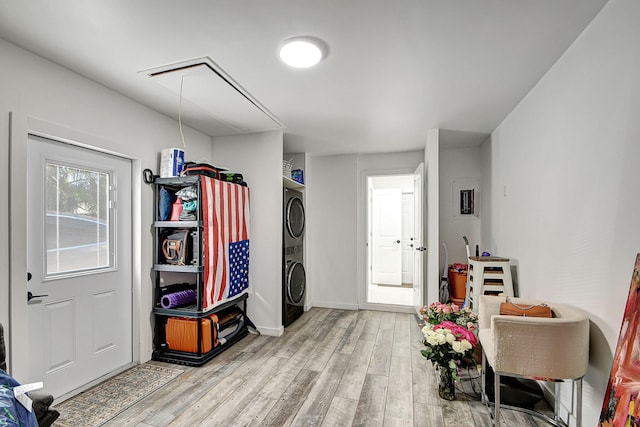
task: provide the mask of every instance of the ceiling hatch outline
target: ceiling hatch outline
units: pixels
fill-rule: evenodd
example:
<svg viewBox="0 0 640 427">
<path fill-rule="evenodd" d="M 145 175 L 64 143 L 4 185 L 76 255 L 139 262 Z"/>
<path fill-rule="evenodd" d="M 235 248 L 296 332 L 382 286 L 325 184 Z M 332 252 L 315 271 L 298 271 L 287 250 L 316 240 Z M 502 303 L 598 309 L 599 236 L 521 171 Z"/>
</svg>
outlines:
<svg viewBox="0 0 640 427">
<path fill-rule="evenodd" d="M 207 56 L 147 69 L 137 72 L 148 77 L 153 81 L 174 93 L 182 97 L 183 109 L 182 117 L 185 123 L 197 126 L 197 121 L 214 120 L 223 126 L 223 130 L 216 132 L 220 134 L 227 134 L 247 133 L 281 129 L 285 127 L 279 119 L 212 60 Z"/>
</svg>

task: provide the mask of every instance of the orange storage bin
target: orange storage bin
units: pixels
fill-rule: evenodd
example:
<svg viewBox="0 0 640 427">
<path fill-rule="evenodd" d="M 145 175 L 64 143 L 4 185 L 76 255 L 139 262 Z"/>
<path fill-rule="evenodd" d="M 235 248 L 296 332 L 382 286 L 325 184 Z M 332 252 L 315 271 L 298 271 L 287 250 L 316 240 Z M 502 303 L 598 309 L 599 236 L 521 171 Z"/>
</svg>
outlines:
<svg viewBox="0 0 640 427">
<path fill-rule="evenodd" d="M 197 319 L 172 317 L 168 318 L 165 328 L 165 334 L 167 346 L 170 350 L 194 353 L 198 353 L 197 344 L 197 321 L 200 320 L 201 324 L 201 353 L 206 353 L 210 351 L 219 344 L 218 335 L 218 319 L 215 314 L 205 318 Z"/>
<path fill-rule="evenodd" d="M 448 275 L 450 290 L 450 297 L 452 302 L 458 305 L 462 305 L 466 297 L 466 285 L 468 270 L 468 264 L 453 264 L 449 266 Z"/>
</svg>

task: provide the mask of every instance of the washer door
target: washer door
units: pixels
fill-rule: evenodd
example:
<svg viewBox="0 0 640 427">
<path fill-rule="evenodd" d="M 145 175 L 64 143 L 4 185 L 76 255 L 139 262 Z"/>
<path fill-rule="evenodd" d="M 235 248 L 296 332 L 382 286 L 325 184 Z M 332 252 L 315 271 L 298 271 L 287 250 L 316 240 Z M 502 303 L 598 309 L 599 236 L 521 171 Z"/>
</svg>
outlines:
<svg viewBox="0 0 640 427">
<path fill-rule="evenodd" d="M 290 236 L 294 238 L 299 238 L 303 235 L 305 223 L 305 215 L 303 203 L 299 197 L 293 197 L 287 202 L 286 213 L 286 229 Z"/>
<path fill-rule="evenodd" d="M 306 284 L 306 277 L 304 268 L 302 263 L 294 261 L 287 261 L 286 280 L 286 295 L 288 303 L 292 305 L 296 305 L 300 306 L 304 304 L 304 299 Z"/>
</svg>

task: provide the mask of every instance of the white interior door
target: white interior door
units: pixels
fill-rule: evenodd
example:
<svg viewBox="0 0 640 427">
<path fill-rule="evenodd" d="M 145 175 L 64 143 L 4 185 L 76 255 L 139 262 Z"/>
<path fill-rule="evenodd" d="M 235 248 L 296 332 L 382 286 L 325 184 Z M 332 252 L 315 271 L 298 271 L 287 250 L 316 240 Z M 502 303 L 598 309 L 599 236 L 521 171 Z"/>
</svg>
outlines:
<svg viewBox="0 0 640 427">
<path fill-rule="evenodd" d="M 402 249 L 401 245 L 402 229 L 402 194 L 400 188 L 392 188 L 388 189 L 372 189 L 372 196 L 372 281 L 376 284 L 401 285 L 402 275 Z"/>
<path fill-rule="evenodd" d="M 414 195 L 411 193 L 402 193 L 402 240 L 402 284 L 413 284 L 413 277 L 414 273 L 413 269 L 414 263 L 414 250 L 415 244 L 414 230 L 415 226 L 414 221 Z"/>
<path fill-rule="evenodd" d="M 131 163 L 127 160 L 36 136 L 29 135 L 27 152 L 28 177 L 27 214 L 27 266 L 31 277 L 26 286 L 34 297 L 29 301 L 27 310 L 29 351 L 28 360 L 30 381 L 44 381 L 45 390 L 57 397 L 66 395 L 98 378 L 132 362 L 131 177 Z"/>
<path fill-rule="evenodd" d="M 424 263 L 426 250 L 423 245 L 425 240 L 423 222 L 424 192 L 424 165 L 421 163 L 415 171 L 413 179 L 414 181 L 414 219 L 414 236 L 413 267 L 414 274 L 413 289 L 413 305 L 419 309 L 424 303 Z"/>
</svg>

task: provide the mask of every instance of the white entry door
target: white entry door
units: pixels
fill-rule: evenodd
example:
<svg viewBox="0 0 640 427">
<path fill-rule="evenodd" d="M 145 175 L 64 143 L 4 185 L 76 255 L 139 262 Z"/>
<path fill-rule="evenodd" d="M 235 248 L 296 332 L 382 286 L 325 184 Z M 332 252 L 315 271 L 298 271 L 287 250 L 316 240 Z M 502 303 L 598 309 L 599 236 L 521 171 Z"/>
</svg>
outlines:
<svg viewBox="0 0 640 427">
<path fill-rule="evenodd" d="M 132 362 L 131 181 L 131 163 L 127 160 L 36 136 L 29 135 L 27 151 L 28 176 L 27 215 L 27 265 L 30 278 L 26 287 L 32 295 L 27 307 L 29 351 L 28 360 L 30 381 L 44 381 L 45 390 L 58 398 Z"/>
<path fill-rule="evenodd" d="M 402 229 L 402 194 L 400 188 L 392 188 L 388 189 L 372 189 L 372 196 L 372 282 L 376 284 L 401 285 L 402 275 L 402 249 L 401 245 Z"/>
<path fill-rule="evenodd" d="M 424 200 L 423 196 L 424 192 L 424 166 L 422 162 L 414 172 L 414 234 L 414 258 L 413 267 L 414 271 L 413 294 L 413 305 L 419 309 L 424 303 L 424 265 L 426 249 L 424 246 L 425 242 L 423 216 Z"/>
</svg>

